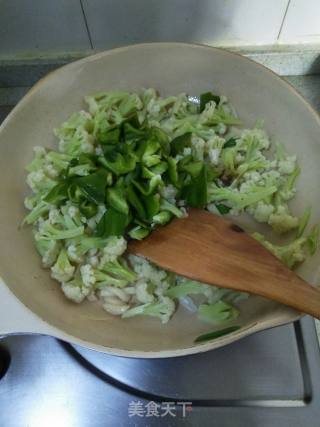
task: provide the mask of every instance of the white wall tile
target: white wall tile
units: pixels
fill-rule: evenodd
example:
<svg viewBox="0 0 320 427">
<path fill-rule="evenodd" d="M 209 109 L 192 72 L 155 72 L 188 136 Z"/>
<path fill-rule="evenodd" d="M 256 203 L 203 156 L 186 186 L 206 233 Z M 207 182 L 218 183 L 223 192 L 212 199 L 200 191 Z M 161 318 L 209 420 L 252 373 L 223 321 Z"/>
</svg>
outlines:
<svg viewBox="0 0 320 427">
<path fill-rule="evenodd" d="M 305 43 L 320 42 L 320 0 L 290 0 L 288 9 L 279 39 L 280 42 L 284 43 L 305 42 Z"/>
<path fill-rule="evenodd" d="M 271 44 L 276 42 L 287 5 L 289 0 L 148 0 L 82 0 L 94 48 L 108 48 L 131 43 L 154 41 L 176 41 L 195 42 L 218 45 L 238 45 Z"/>
<path fill-rule="evenodd" d="M 80 0 L 0 0 L 0 54 L 12 54 L 20 52 L 31 52 L 51 50 L 73 50 L 90 49 L 90 43 L 82 11 Z"/>
</svg>

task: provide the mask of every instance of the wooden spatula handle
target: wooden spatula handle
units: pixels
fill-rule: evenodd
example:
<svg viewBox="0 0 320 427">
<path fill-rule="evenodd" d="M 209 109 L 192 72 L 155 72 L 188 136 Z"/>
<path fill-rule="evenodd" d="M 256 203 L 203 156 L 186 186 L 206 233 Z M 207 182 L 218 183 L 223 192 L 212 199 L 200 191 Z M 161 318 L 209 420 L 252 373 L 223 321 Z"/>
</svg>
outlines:
<svg viewBox="0 0 320 427">
<path fill-rule="evenodd" d="M 129 251 L 145 257 L 163 268 L 196 280 L 213 285 L 251 293 L 288 305 L 300 311 L 320 318 L 320 291 L 308 284 L 285 266 L 273 255 L 257 241 L 231 222 L 202 210 L 191 209 L 187 218 L 173 220 L 170 224 L 157 229 L 147 238 L 142 241 L 132 241 L 129 245 Z"/>
<path fill-rule="evenodd" d="M 313 287 L 301 279 L 297 276 L 293 276 L 285 281 L 277 281 L 268 282 L 266 279 L 266 287 L 265 292 L 255 292 L 256 294 L 276 301 L 289 306 L 301 312 L 309 314 L 319 319 L 320 317 L 320 291 L 316 288 Z"/>
</svg>

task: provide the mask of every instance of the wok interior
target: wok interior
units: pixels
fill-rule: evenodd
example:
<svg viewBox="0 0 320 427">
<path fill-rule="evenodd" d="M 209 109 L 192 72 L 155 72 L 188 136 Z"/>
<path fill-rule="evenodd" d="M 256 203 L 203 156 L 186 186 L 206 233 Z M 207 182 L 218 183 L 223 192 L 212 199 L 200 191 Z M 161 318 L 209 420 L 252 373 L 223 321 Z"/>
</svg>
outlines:
<svg viewBox="0 0 320 427">
<path fill-rule="evenodd" d="M 19 105 L 3 125 L 0 132 L 0 166 L 2 173 L 0 184 L 0 275 L 19 299 L 34 312 L 49 323 L 72 336 L 88 342 L 93 346 L 107 347 L 109 351 L 126 350 L 134 352 L 151 352 L 172 351 L 172 355 L 185 354 L 195 351 L 193 341 L 195 337 L 214 328 L 210 325 L 199 321 L 194 316 L 181 307 L 168 324 L 162 325 L 156 318 L 140 317 L 125 320 L 109 315 L 92 303 L 87 302 L 77 305 L 65 299 L 58 283 L 51 279 L 49 272 L 41 267 L 40 257 L 35 251 L 30 227 L 20 229 L 19 225 L 26 212 L 22 201 L 28 192 L 25 182 L 26 175 L 24 168 L 33 155 L 32 147 L 36 145 L 55 147 L 57 142 L 53 136 L 52 129 L 68 118 L 70 114 L 84 107 L 83 96 L 101 91 L 120 89 L 136 91 L 142 88 L 154 87 L 164 95 L 186 92 L 192 96 L 208 90 L 227 95 L 245 125 L 251 126 L 260 118 L 264 119 L 266 129 L 273 141 L 281 142 L 287 147 L 290 153 L 297 154 L 302 171 L 294 204 L 297 214 L 301 213 L 306 206 L 312 206 L 312 222 L 320 221 L 319 189 L 320 175 L 320 130 L 319 121 L 311 110 L 289 86 L 264 68 L 239 56 L 211 48 L 178 44 L 157 44 L 125 48 L 94 56 L 60 69 L 35 87 Z M 298 314 L 286 307 L 255 297 L 242 303 L 242 316 L 235 322 L 247 329 L 258 324 L 262 328 L 291 320 Z M 306 261 L 299 273 L 310 282 L 316 282 L 319 275 L 319 254 Z M 252 230 L 252 223 L 238 218 L 239 223 Z M 212 348 L 219 346 L 222 341 L 218 339 L 211 343 Z"/>
</svg>

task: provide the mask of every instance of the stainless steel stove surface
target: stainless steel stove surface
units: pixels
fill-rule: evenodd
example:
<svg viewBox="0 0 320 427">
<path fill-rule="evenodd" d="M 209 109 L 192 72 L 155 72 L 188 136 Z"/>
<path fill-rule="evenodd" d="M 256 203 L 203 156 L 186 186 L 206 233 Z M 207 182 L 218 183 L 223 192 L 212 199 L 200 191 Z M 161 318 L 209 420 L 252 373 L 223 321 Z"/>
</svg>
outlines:
<svg viewBox="0 0 320 427">
<path fill-rule="evenodd" d="M 319 349 L 313 319 L 305 318 L 300 322 L 259 333 L 224 348 L 203 354 L 173 359 L 144 360 L 115 357 L 77 347 L 43 336 L 10 336 L 0 341 L 0 357 L 5 367 L 11 357 L 8 369 L 0 381 L 0 427 L 52 427 L 149 426 L 225 426 L 240 427 L 262 426 L 319 427 L 320 411 L 320 360 Z"/>
</svg>

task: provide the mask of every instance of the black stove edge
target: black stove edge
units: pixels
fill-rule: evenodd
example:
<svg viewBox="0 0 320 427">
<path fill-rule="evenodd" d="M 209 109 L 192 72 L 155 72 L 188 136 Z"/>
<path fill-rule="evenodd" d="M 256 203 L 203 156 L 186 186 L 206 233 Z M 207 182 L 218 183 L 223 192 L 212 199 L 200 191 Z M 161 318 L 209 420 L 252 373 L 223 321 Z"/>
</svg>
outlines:
<svg viewBox="0 0 320 427">
<path fill-rule="evenodd" d="M 9 353 L 5 348 L 0 345 L 0 380 L 4 377 L 10 365 L 11 358 Z"/>
</svg>

